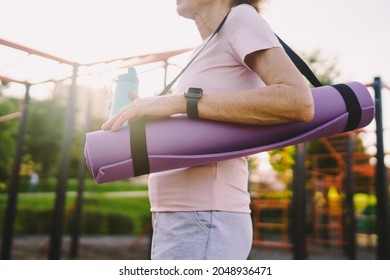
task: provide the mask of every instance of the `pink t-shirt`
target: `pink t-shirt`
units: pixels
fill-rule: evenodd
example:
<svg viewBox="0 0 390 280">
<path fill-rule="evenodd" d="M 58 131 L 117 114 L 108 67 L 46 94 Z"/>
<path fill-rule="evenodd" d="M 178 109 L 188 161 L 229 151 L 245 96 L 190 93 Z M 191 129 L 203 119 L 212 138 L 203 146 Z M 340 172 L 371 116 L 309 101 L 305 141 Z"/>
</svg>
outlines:
<svg viewBox="0 0 390 280">
<path fill-rule="evenodd" d="M 254 88 L 263 87 L 264 83 L 244 62 L 245 56 L 259 50 L 280 46 L 279 42 L 268 25 L 252 6 L 244 4 L 233 8 L 224 25 L 217 35 L 213 38 L 200 55 L 183 74 L 175 90 L 176 94 L 183 94 L 187 87 L 198 87 L 203 88 L 204 92 L 231 92 Z M 152 174 L 149 177 L 149 194 L 151 206 L 151 211 L 157 212 L 178 211 L 225 211 L 250 213 L 250 197 L 248 191 L 248 166 L 245 157 L 231 160 L 223 161 L 213 164 L 189 168 L 184 168 Z M 201 45 L 193 52 L 196 53 L 203 46 Z"/>
</svg>

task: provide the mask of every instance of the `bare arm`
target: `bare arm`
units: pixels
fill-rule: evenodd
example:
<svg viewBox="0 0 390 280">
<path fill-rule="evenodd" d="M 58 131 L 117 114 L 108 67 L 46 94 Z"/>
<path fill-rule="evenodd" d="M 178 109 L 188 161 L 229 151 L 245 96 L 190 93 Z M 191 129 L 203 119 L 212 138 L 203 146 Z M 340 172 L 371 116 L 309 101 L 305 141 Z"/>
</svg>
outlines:
<svg viewBox="0 0 390 280">
<path fill-rule="evenodd" d="M 217 120 L 246 124 L 263 124 L 267 125 L 295 121 L 309 121 L 313 118 L 314 108 L 312 97 L 308 86 L 299 72 L 281 48 L 273 48 L 267 50 L 255 52 L 247 56 L 245 61 L 249 67 L 261 77 L 267 86 L 263 88 L 253 89 L 232 94 L 226 94 L 220 93 L 205 95 L 201 100 L 199 107 L 200 117 Z"/>
<path fill-rule="evenodd" d="M 199 117 L 206 119 L 245 124 L 264 124 L 268 125 L 296 121 L 310 121 L 314 114 L 314 107 L 310 90 L 303 78 L 282 49 L 278 48 L 271 49 L 255 52 L 247 56 L 245 61 L 249 67 L 259 75 L 267 85 L 266 87 L 236 92 L 232 94 L 220 93 L 211 93 L 205 92 L 203 97 L 199 102 L 198 107 Z M 131 122 L 142 116 L 157 117 L 164 117 L 179 113 L 186 113 L 186 101 L 183 95 L 174 95 L 161 97 L 145 98 L 138 98 L 115 115 L 101 127 L 105 129 L 118 130 L 127 119 Z"/>
</svg>

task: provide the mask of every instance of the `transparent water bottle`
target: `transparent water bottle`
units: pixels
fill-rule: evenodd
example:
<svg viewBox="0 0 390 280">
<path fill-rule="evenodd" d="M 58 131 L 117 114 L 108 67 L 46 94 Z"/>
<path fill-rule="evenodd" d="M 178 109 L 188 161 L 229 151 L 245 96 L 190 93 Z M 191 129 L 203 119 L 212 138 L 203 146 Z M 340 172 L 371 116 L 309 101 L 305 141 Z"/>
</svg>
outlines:
<svg viewBox="0 0 390 280">
<path fill-rule="evenodd" d="M 132 100 L 129 94 L 130 90 L 138 93 L 138 88 L 139 82 L 136 71 L 133 67 L 129 67 L 127 73 L 119 75 L 114 81 L 114 92 L 110 87 L 111 96 L 110 117 L 113 115 L 123 107 L 128 104 L 132 103 Z M 127 125 L 127 121 L 126 123 L 123 125 Z"/>
</svg>

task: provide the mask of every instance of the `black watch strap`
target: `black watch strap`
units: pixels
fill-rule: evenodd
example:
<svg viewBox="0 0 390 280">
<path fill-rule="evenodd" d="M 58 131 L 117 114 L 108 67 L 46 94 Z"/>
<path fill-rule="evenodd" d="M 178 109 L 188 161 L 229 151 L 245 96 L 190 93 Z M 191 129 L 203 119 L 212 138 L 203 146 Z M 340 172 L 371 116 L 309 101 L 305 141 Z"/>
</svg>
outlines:
<svg viewBox="0 0 390 280">
<path fill-rule="evenodd" d="M 192 119 L 197 119 L 198 117 L 198 103 L 200 98 L 202 98 L 203 94 L 203 90 L 200 88 L 192 88 L 190 87 L 185 91 L 184 96 L 186 97 L 187 105 L 187 116 Z"/>
<path fill-rule="evenodd" d="M 187 97 L 187 116 L 192 119 L 194 119 L 198 118 L 198 104 L 199 98 L 189 97 Z"/>
</svg>

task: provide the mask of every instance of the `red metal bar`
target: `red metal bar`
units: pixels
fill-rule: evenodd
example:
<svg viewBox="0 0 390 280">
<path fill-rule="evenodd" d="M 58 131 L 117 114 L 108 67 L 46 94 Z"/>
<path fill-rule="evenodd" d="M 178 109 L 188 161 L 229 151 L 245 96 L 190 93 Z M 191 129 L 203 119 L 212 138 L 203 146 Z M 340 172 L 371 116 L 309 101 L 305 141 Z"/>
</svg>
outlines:
<svg viewBox="0 0 390 280">
<path fill-rule="evenodd" d="M 141 55 L 115 59 L 102 61 L 93 62 L 93 63 L 80 64 L 80 66 L 90 66 L 102 63 L 107 63 L 105 64 L 111 63 L 117 61 L 126 61 L 134 59 L 139 59 L 134 63 L 130 65 L 133 66 L 149 63 L 161 61 L 164 61 L 173 56 L 174 56 L 187 52 L 191 50 L 191 48 L 186 48 L 188 49 L 183 49 L 158 53 Z"/>
<path fill-rule="evenodd" d="M 0 80 L 6 82 L 14 82 L 22 84 L 27 84 L 27 82 L 25 81 L 23 81 L 12 78 L 0 75 Z"/>
<path fill-rule="evenodd" d="M 28 53 L 36 55 L 53 60 L 62 63 L 71 65 L 75 63 L 73 62 L 68 60 L 52 55 L 30 48 L 26 47 L 22 45 L 5 40 L 0 38 L 0 44 L 3 45 L 16 49 L 27 52 Z"/>
<path fill-rule="evenodd" d="M 32 54 L 56 61 L 60 63 L 71 65 L 75 65 L 87 67 L 103 63 L 107 64 L 118 61 L 123 61 L 123 62 L 120 68 L 129 67 L 162 61 L 165 61 L 171 57 L 187 52 L 191 50 L 191 48 L 177 50 L 157 53 L 134 56 L 103 61 L 99 61 L 90 63 L 83 64 L 67 60 L 50 54 L 15 43 L 0 38 L 0 45 L 4 45 L 12 48 L 27 52 L 27 53 Z M 23 81 L 3 76 L 0 75 L 0 79 L 7 82 L 15 82 L 23 84 L 27 84 L 27 81 Z M 70 76 L 59 79 L 52 79 L 41 81 L 42 82 L 30 83 L 31 84 L 40 84 L 48 82 L 56 82 L 72 78 L 71 74 Z"/>
</svg>

